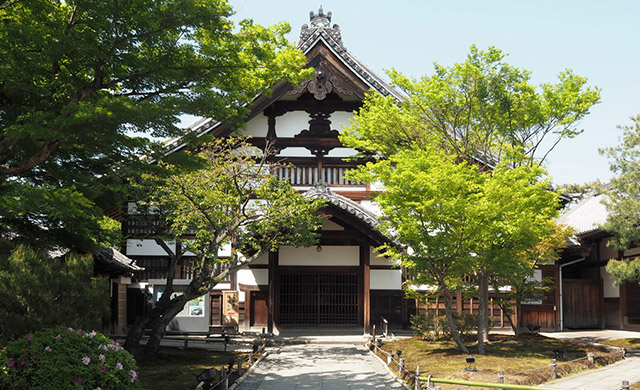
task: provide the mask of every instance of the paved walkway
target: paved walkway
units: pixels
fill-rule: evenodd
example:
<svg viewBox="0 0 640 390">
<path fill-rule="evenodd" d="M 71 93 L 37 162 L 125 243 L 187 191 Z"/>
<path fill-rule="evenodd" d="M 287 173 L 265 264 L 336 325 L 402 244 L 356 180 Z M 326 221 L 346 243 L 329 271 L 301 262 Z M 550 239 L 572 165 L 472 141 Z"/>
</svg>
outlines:
<svg viewBox="0 0 640 390">
<path fill-rule="evenodd" d="M 369 353 L 367 349 L 362 346 L 343 344 L 299 344 L 285 346 L 278 350 L 274 350 L 259 364 L 255 368 L 239 386 L 237 390 L 297 390 L 301 389 L 318 390 L 396 390 L 405 389 L 395 381 L 384 365 Z"/>
<path fill-rule="evenodd" d="M 599 369 L 586 371 L 550 382 L 544 384 L 544 386 L 553 387 L 561 389 L 588 390 L 620 390 L 623 380 L 627 380 L 631 384 L 640 382 L 640 357 L 636 356 L 629 356 L 625 359 Z M 609 339 L 632 338 L 640 338 L 640 332 L 615 330 L 588 330 L 584 331 L 572 331 L 543 333 L 544 336 L 571 340 L 575 342 L 591 344 Z"/>
<path fill-rule="evenodd" d="M 627 380 L 632 384 L 640 381 L 640 357 L 634 356 L 596 370 L 592 370 L 581 373 L 546 383 L 545 386 L 562 389 L 587 390 L 620 390 L 623 380 Z"/>
</svg>

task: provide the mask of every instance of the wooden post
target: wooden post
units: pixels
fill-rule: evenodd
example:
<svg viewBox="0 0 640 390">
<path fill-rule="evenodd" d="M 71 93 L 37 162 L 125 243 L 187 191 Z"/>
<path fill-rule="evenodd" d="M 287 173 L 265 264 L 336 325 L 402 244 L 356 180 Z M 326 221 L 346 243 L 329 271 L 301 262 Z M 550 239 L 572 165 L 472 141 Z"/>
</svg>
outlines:
<svg viewBox="0 0 640 390">
<path fill-rule="evenodd" d="M 392 351 L 389 351 L 387 355 L 387 364 L 390 365 L 392 361 L 392 357 L 393 353 Z"/>
<path fill-rule="evenodd" d="M 629 381 L 624 380 L 623 382 L 622 380 L 622 385 L 621 390 L 629 390 L 630 383 L 629 382 Z"/>
<path fill-rule="evenodd" d="M 556 369 L 557 366 L 556 359 L 551 359 L 550 370 L 551 375 L 551 379 L 555 379 L 557 378 Z"/>
<path fill-rule="evenodd" d="M 184 349 L 187 349 L 188 347 L 188 336 L 185 336 L 184 341 Z"/>
<path fill-rule="evenodd" d="M 399 358 L 399 368 L 398 372 L 399 372 L 398 376 L 401 378 L 403 378 L 403 372 L 405 364 L 405 359 L 403 358 Z"/>
<path fill-rule="evenodd" d="M 269 252 L 268 254 L 269 266 L 268 270 L 269 282 L 268 308 L 268 312 L 267 327 L 269 333 L 273 333 L 274 328 L 275 314 L 275 309 L 276 301 L 275 297 L 278 292 L 277 285 L 278 272 L 277 271 L 279 259 L 279 254 L 276 250 L 275 252 Z"/>
<path fill-rule="evenodd" d="M 361 277 L 361 289 L 360 294 L 362 294 L 362 318 L 364 333 L 368 333 L 370 330 L 370 261 L 370 247 L 368 241 L 359 245 L 359 261 Z"/>
<path fill-rule="evenodd" d="M 503 384 L 504 384 L 504 371 L 500 370 L 499 372 L 498 370 L 498 383 Z"/>
<path fill-rule="evenodd" d="M 414 381 L 414 390 L 420 390 L 421 386 L 420 381 L 420 369 L 419 364 L 416 368 L 416 371 Z"/>
<path fill-rule="evenodd" d="M 593 365 L 594 363 L 594 353 L 590 352 L 587 353 L 587 358 L 590 365 Z"/>
<path fill-rule="evenodd" d="M 237 361 L 237 366 L 238 376 L 241 377 L 243 373 L 243 366 L 242 368 L 243 360 L 240 358 L 238 358 Z"/>
<path fill-rule="evenodd" d="M 253 351 L 252 351 L 249 356 L 249 360 L 248 360 L 250 368 L 253 364 L 254 355 Z"/>
</svg>

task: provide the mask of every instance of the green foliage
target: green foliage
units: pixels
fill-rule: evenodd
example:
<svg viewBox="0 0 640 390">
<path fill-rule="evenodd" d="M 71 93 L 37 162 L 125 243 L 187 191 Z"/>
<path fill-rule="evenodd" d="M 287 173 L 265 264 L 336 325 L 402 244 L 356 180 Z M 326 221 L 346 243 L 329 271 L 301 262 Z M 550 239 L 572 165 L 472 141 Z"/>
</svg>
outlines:
<svg viewBox="0 0 640 390">
<path fill-rule="evenodd" d="M 62 259 L 53 259 L 45 252 L 21 245 L 8 256 L 0 256 L 0 310 L 3 314 L 0 318 L 0 344 L 4 344 L 9 340 L 30 332 L 57 325 L 66 324 L 76 327 L 91 328 L 101 328 L 103 319 L 108 313 L 108 294 L 109 288 L 107 280 L 93 278 L 93 256 L 69 255 Z"/>
<path fill-rule="evenodd" d="M 100 333 L 59 326 L 27 335 L 10 343 L 0 353 L 0 387 L 4 389 L 41 389 L 45 390 L 72 389 L 140 389 L 136 363 L 133 357 L 117 343 Z"/>
<path fill-rule="evenodd" d="M 291 30 L 285 23 L 266 28 L 244 20 L 236 27 L 228 18 L 234 13 L 225 0 L 193 0 L 69 1 L 32 0 L 3 2 L 0 6 L 0 59 L 0 198 L 7 202 L 0 205 L 0 240 L 35 239 L 35 244 L 53 248 L 57 245 L 88 251 L 105 235 L 100 222 L 105 212 L 120 207 L 129 193 L 128 179 L 138 177 L 141 171 L 152 169 L 140 156 L 155 156 L 164 147 L 148 138 L 185 135 L 177 125 L 182 114 L 213 117 L 237 129 L 248 109 L 243 104 L 281 80 L 296 82 L 311 75 L 312 69 L 301 69 L 305 61 L 303 54 L 283 37 Z M 57 206 L 69 203 L 70 209 Z"/>
<path fill-rule="evenodd" d="M 453 336 L 448 322 L 446 316 L 442 315 L 437 316 L 425 315 L 410 315 L 410 322 L 413 333 L 425 340 L 435 341 L 438 340 L 451 340 Z M 474 332 L 477 330 L 478 316 L 467 313 L 461 313 L 454 312 L 452 315 L 461 338 L 468 341 L 474 337 Z"/>
<path fill-rule="evenodd" d="M 498 49 L 491 47 L 484 51 L 472 46 L 466 60 L 447 68 L 436 64 L 434 74 L 416 79 L 407 78 L 395 70 L 388 72 L 392 82 L 407 95 L 399 106 L 393 98 L 370 95 L 349 128 L 340 138 L 346 145 L 358 149 L 388 156 L 405 148 L 425 149 L 425 145 L 436 143 L 441 148 L 466 160 L 492 164 L 507 159 L 513 164 L 530 164 L 540 162 L 560 140 L 574 137 L 582 131 L 576 127 L 578 122 L 600 98 L 599 89 L 586 86 L 586 79 L 575 75 L 569 70 L 560 73 L 557 84 L 542 84 L 537 87 L 530 84 L 530 72 L 510 65 L 503 61 L 505 55 Z M 552 145 L 546 151 L 543 145 Z"/>
<path fill-rule="evenodd" d="M 623 132 L 620 146 L 602 149 L 601 153 L 606 154 L 611 160 L 610 167 L 615 175 L 611 180 L 609 188 L 606 192 L 609 198 L 607 206 L 609 213 L 608 219 L 603 228 L 615 235 L 609 243 L 619 250 L 625 250 L 635 246 L 640 239 L 640 233 L 638 229 L 640 222 L 640 180 L 640 115 L 633 118 L 633 125 L 620 127 Z"/>
<path fill-rule="evenodd" d="M 627 282 L 636 283 L 640 283 L 640 258 L 636 257 L 631 259 L 622 260 L 610 259 L 606 266 L 606 271 L 614 278 L 614 285 L 618 286 Z"/>
<path fill-rule="evenodd" d="M 281 245 L 308 246 L 314 244 L 317 236 L 314 232 L 321 224 L 322 218 L 313 213 L 322 205 L 321 201 L 309 201 L 292 188 L 288 182 L 276 179 L 270 172 L 279 166 L 273 163 L 267 164 L 266 158 L 261 151 L 249 145 L 242 139 L 226 139 L 204 145 L 199 156 L 204 162 L 205 168 L 187 173 L 176 166 L 165 164 L 169 177 L 149 176 L 146 183 L 151 192 L 150 202 L 146 205 L 158 210 L 167 219 L 170 231 L 166 234 L 175 238 L 193 234 L 194 240 L 185 241 L 185 248 L 195 254 L 200 261 L 198 265 L 201 269 L 208 262 L 218 262 L 218 250 L 235 239 L 243 256 L 252 257 L 257 253 L 275 250 Z"/>
</svg>

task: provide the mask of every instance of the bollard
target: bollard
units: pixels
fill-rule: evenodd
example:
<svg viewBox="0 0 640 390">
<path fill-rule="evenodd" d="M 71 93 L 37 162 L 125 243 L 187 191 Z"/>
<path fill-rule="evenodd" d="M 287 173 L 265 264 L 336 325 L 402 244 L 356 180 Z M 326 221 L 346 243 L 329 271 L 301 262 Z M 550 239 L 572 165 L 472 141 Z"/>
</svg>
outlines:
<svg viewBox="0 0 640 390">
<path fill-rule="evenodd" d="M 416 368 L 416 370 L 414 380 L 414 390 L 420 390 L 421 387 L 420 382 L 420 369 L 419 364 Z"/>
<path fill-rule="evenodd" d="M 498 383 L 502 384 L 506 383 L 504 381 L 504 371 L 500 370 L 499 372 L 498 370 Z"/>
<path fill-rule="evenodd" d="M 405 364 L 405 359 L 403 358 L 399 358 L 399 363 L 398 376 L 401 378 L 403 378 L 403 372 Z"/>
<path fill-rule="evenodd" d="M 372 326 L 372 338 L 375 342 L 376 338 L 376 326 L 374 323 Z"/>
<path fill-rule="evenodd" d="M 624 380 L 626 381 L 622 381 L 622 385 L 621 390 L 629 390 L 630 383 L 629 382 L 629 381 Z"/>
<path fill-rule="evenodd" d="M 389 351 L 387 355 L 387 364 L 390 365 L 392 361 L 392 355 L 393 355 L 392 351 Z"/>
<path fill-rule="evenodd" d="M 238 358 L 237 361 L 237 366 L 238 376 L 240 376 L 241 377 L 243 373 L 243 366 L 242 368 L 243 360 L 240 358 Z"/>
<path fill-rule="evenodd" d="M 556 370 L 557 362 L 556 364 L 556 359 L 551 359 L 551 365 L 550 363 L 551 370 L 550 368 L 551 374 L 551 379 L 556 379 L 557 377 Z"/>
<path fill-rule="evenodd" d="M 223 365 L 221 368 L 221 375 L 220 390 L 228 390 L 228 375 L 227 371 Z"/>
<path fill-rule="evenodd" d="M 249 356 L 249 366 L 251 367 L 253 364 L 254 354 L 252 351 Z"/>
<path fill-rule="evenodd" d="M 590 352 L 587 353 L 587 358 L 590 365 L 593 365 L 594 363 L 594 353 Z"/>
</svg>

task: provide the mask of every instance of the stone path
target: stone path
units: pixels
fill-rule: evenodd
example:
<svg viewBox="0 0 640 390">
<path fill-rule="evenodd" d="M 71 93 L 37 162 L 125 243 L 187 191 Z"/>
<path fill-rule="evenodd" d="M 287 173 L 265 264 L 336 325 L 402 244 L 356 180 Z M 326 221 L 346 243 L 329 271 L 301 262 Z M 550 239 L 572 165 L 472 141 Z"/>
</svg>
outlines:
<svg viewBox="0 0 640 390">
<path fill-rule="evenodd" d="M 400 384 L 396 382 L 381 362 L 371 355 L 365 347 L 343 344 L 302 344 L 300 345 L 288 345 L 279 350 L 274 350 L 259 364 L 255 368 L 239 386 L 237 390 L 296 390 L 300 389 L 319 390 L 388 390 L 405 389 Z"/>
<path fill-rule="evenodd" d="M 543 386 L 561 389 L 588 390 L 620 390 L 623 380 L 627 380 L 632 384 L 640 381 L 640 357 L 634 356 L 596 370 L 588 371 L 546 383 Z"/>
</svg>

